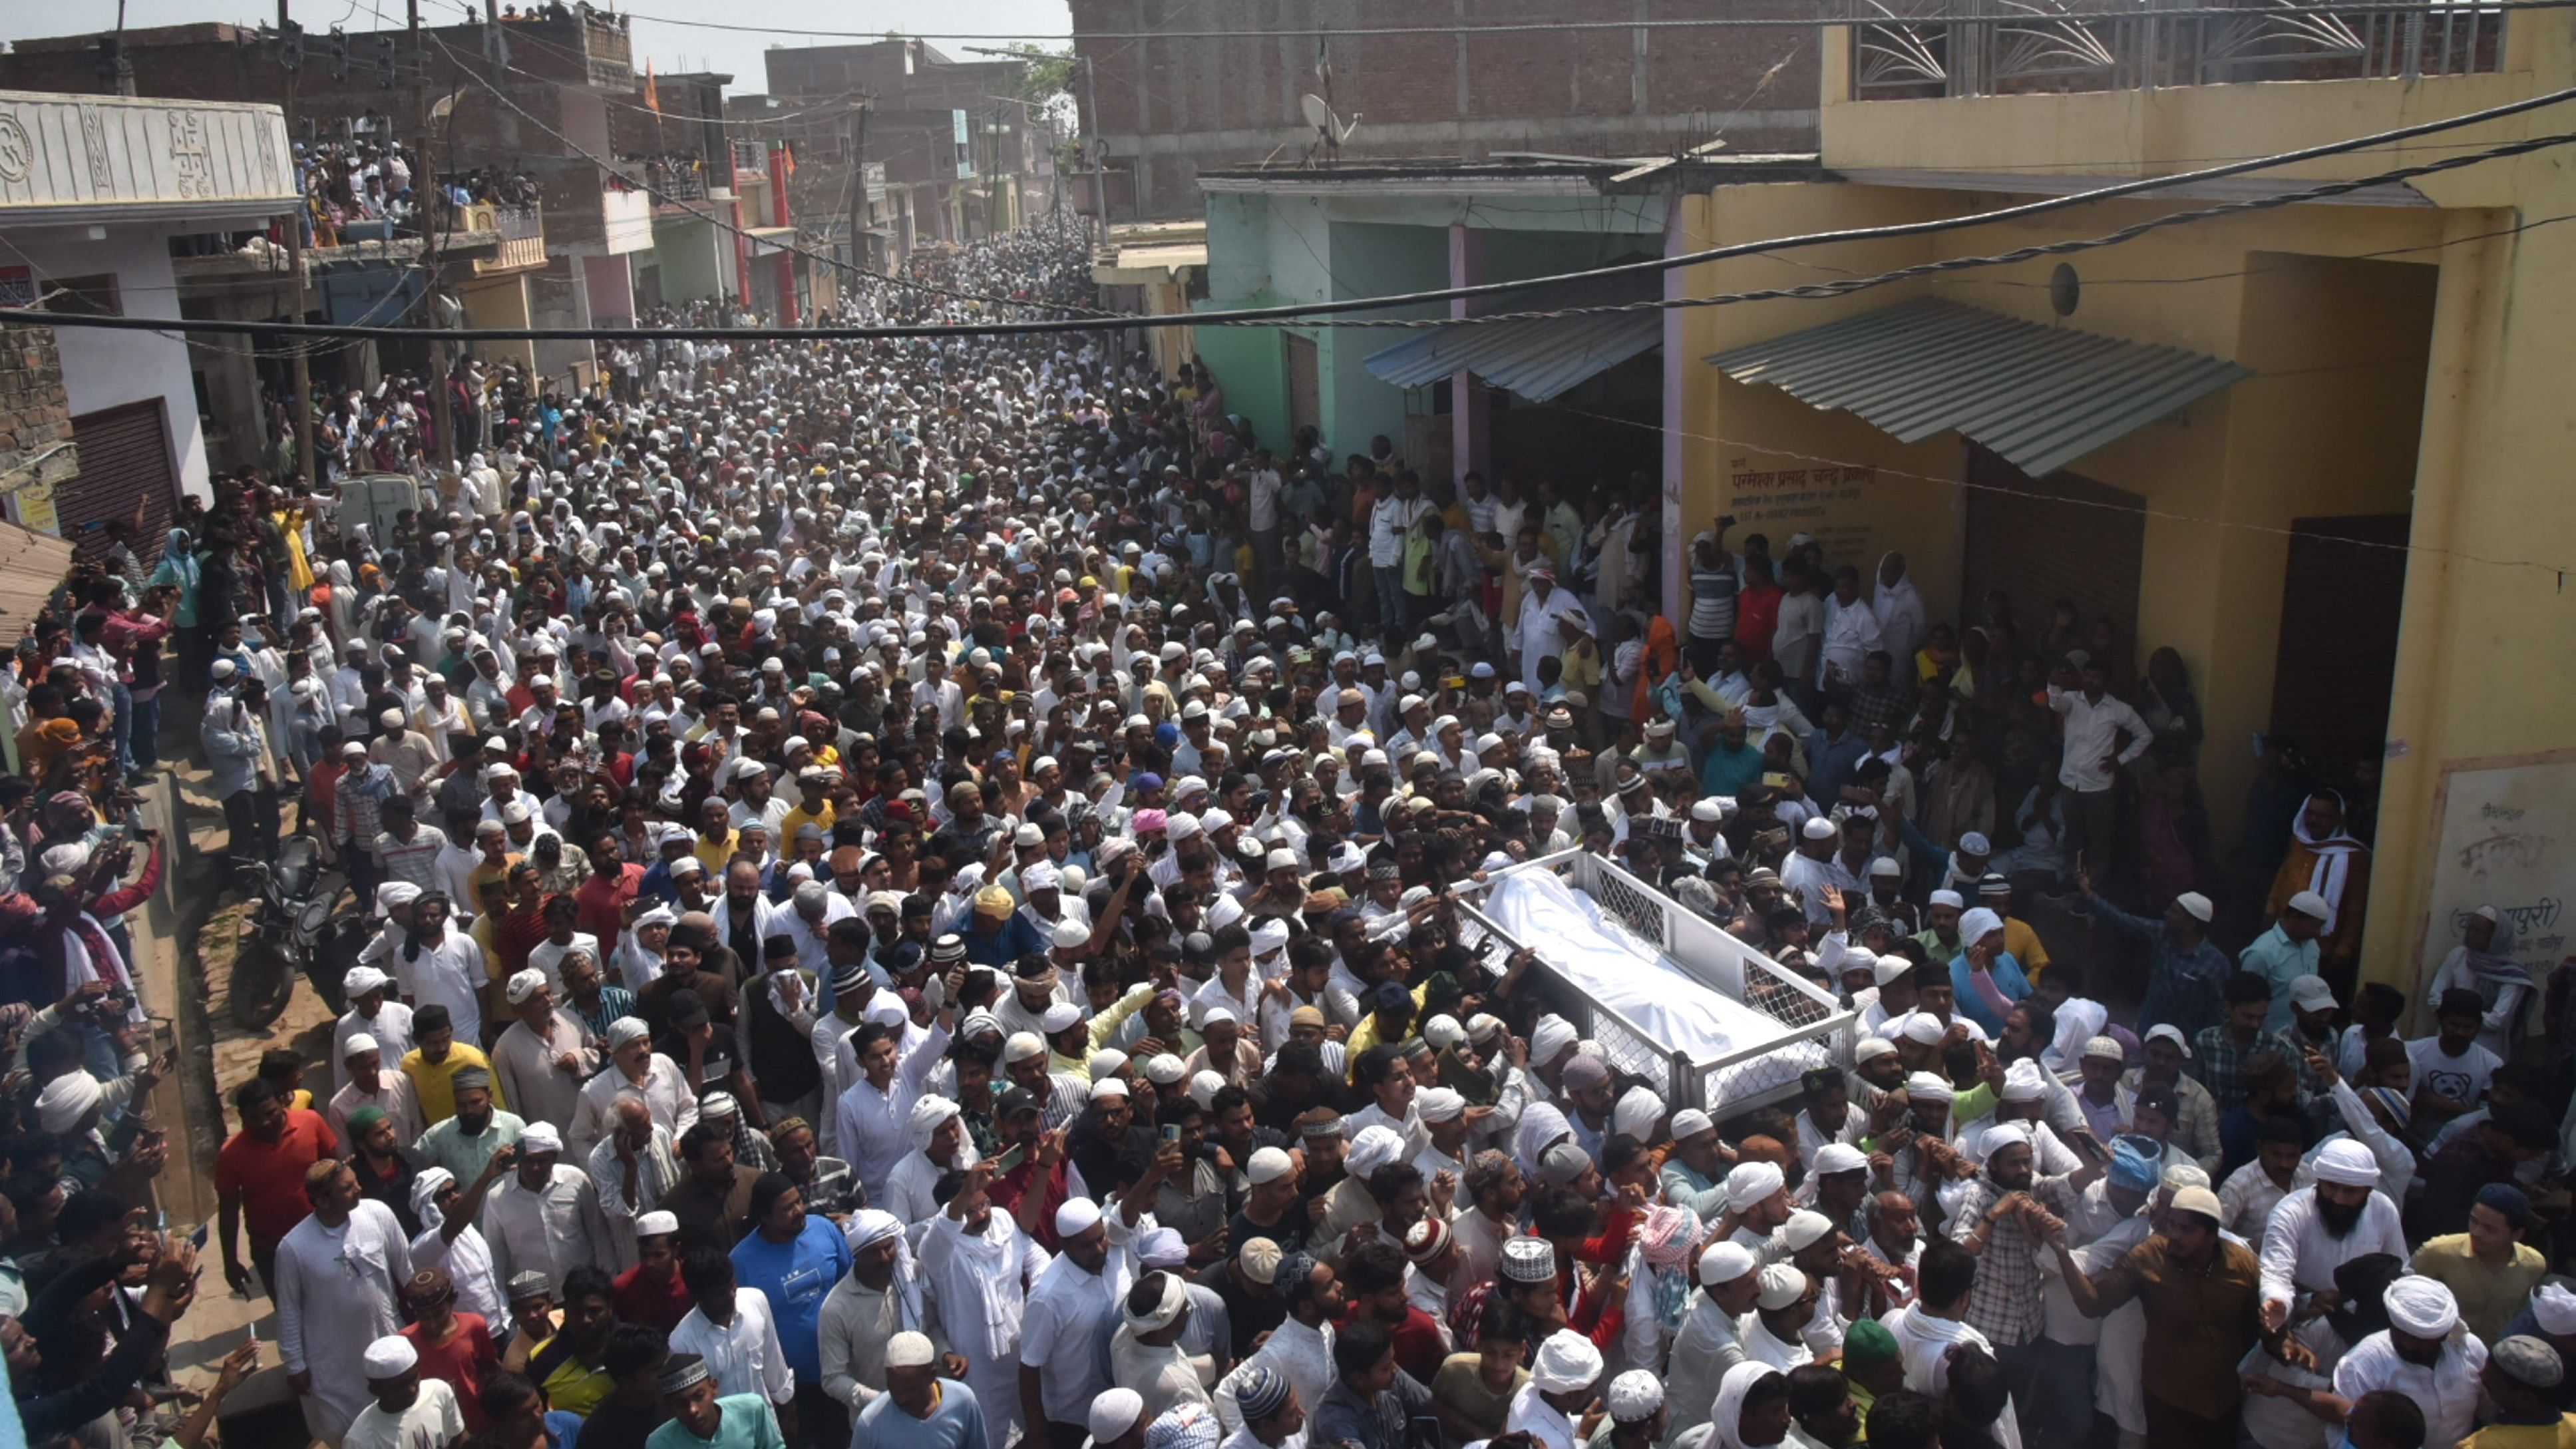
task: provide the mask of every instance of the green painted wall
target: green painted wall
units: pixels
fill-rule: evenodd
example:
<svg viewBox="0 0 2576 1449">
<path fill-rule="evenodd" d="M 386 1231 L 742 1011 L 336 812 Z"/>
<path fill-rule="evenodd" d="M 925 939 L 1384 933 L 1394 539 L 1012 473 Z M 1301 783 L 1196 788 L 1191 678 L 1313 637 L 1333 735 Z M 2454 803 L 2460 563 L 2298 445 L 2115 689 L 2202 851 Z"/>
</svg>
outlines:
<svg viewBox="0 0 2576 1449">
<path fill-rule="evenodd" d="M 1282 328 L 1221 326 L 1196 329 L 1197 358 L 1223 383 L 1229 410 L 1251 419 L 1258 440 L 1284 451 L 1290 438 L 1288 396 Z"/>
</svg>

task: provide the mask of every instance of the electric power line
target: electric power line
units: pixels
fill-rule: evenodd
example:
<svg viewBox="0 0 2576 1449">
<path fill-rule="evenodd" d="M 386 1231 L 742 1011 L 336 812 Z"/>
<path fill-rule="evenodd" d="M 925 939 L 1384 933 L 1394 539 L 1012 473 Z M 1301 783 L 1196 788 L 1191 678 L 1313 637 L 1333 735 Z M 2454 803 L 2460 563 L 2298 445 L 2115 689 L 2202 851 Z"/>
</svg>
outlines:
<svg viewBox="0 0 2576 1449">
<path fill-rule="evenodd" d="M 842 40 L 878 41 L 891 38 L 1052 43 L 1099 41 L 1321 39 L 1442 35 L 1474 37 L 1576 32 L 1811 28 L 1824 25 L 2003 24 L 2024 27 L 2050 22 L 2076 24 L 2159 19 L 2245 20 L 2250 12 L 2244 7 L 2176 6 L 2087 13 L 2025 11 L 1967 15 L 1815 14 L 1799 17 L 1695 17 L 1656 19 L 1531 21 L 1486 25 L 1316 26 L 1258 29 L 1037 32 L 948 32 L 922 29 L 901 34 L 678 19 L 627 11 L 629 21 L 732 32 Z M 2348 5 L 2267 4 L 2253 13 L 2265 16 L 2339 16 L 2425 12 L 2423 0 L 2360 0 Z M 2576 8 L 2576 0 L 2470 0 L 2457 10 L 2485 15 L 2512 11 Z"/>
</svg>

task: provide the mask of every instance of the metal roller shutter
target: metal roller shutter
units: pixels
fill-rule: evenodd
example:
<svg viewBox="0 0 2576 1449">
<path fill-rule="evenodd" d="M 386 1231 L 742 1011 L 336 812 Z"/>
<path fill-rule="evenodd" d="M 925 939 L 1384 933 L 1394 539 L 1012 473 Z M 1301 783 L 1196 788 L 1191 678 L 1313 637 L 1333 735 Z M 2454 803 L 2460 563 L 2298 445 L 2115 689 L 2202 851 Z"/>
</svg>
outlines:
<svg viewBox="0 0 2576 1449">
<path fill-rule="evenodd" d="M 2410 514 L 2294 519 L 2287 554 L 2271 727 L 2292 737 L 2328 774 L 2339 775 L 2382 753 L 2405 588 Z"/>
<path fill-rule="evenodd" d="M 135 519 L 138 501 L 143 507 L 135 538 L 136 550 L 147 564 L 156 561 L 172 517 L 177 491 L 161 402 L 151 401 L 74 416 L 72 422 L 80 463 L 79 475 L 56 491 L 56 508 L 60 525 L 83 559 L 103 556 L 109 542 L 102 526 L 109 518 Z"/>
<path fill-rule="evenodd" d="M 1969 447 L 1970 490 L 1960 618 L 1982 621 L 1986 593 L 1999 590 L 2010 598 L 2027 644 L 2046 629 L 2056 599 L 2071 599 L 2086 621 L 2105 615 L 2115 620 L 2121 640 L 2134 639 L 2144 533 L 2144 499 L 2063 471 L 2034 480 L 1989 450 Z"/>
</svg>

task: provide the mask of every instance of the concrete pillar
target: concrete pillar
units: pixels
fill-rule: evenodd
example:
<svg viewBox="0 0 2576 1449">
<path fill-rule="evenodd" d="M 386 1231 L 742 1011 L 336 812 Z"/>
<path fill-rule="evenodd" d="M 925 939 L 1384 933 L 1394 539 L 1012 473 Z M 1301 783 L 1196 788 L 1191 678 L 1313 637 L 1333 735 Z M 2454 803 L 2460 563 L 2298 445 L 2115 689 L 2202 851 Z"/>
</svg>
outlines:
<svg viewBox="0 0 2576 1449">
<path fill-rule="evenodd" d="M 778 319 L 781 325 L 796 326 L 799 320 L 794 269 L 795 256 L 792 252 L 781 250 L 774 257 L 778 305 Z M 768 165 L 775 226 L 792 226 L 786 187 L 786 151 L 783 145 L 771 148 Z"/>
<path fill-rule="evenodd" d="M 1661 441 L 1662 514 L 1661 607 L 1662 616 L 1678 624 L 1685 620 L 1684 594 L 1687 577 L 1683 562 L 1685 541 L 1694 530 L 1684 527 L 1686 436 L 1684 430 L 1688 390 L 1686 330 L 1687 310 L 1669 307 L 1662 312 L 1662 426 Z M 1666 258 L 1689 253 L 1693 245 L 1687 218 L 1700 202 L 1676 191 L 1667 202 L 1664 248 Z M 1662 273 L 1663 295 L 1670 300 L 1687 295 L 1686 268 L 1671 268 Z M 1713 192 L 1704 204 L 1715 205 Z"/>
<path fill-rule="evenodd" d="M 1484 386 L 1463 369 L 1451 377 L 1453 483 L 1459 483 L 1468 471 L 1487 471 L 1490 440 L 1489 396 Z M 1482 230 L 1453 222 L 1449 229 L 1449 285 L 1455 287 L 1473 285 L 1484 281 L 1485 239 Z M 1453 319 L 1469 316 L 1470 299 L 1459 298 L 1450 302 Z"/>
</svg>

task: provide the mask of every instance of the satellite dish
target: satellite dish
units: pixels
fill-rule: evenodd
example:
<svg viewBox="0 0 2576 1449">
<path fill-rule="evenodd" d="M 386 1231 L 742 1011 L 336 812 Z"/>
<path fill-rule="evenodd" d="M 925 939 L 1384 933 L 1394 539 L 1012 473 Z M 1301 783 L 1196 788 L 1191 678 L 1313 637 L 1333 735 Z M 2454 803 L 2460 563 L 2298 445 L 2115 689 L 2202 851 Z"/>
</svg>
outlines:
<svg viewBox="0 0 2576 1449">
<path fill-rule="evenodd" d="M 1334 129 L 1335 118 L 1328 103 L 1321 96 L 1307 92 L 1299 99 L 1305 121 L 1310 127 L 1330 135 Z"/>
</svg>

